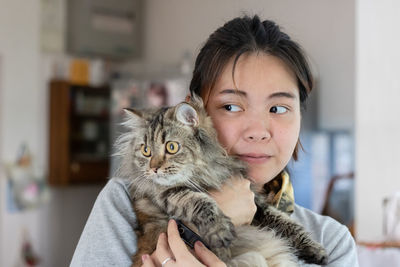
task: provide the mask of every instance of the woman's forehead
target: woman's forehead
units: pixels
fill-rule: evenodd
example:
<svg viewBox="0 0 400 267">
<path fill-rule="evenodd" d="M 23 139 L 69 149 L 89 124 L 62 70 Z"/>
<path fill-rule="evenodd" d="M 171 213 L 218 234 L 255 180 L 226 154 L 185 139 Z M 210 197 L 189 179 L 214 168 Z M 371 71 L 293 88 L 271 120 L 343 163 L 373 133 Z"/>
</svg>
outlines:
<svg viewBox="0 0 400 267">
<path fill-rule="evenodd" d="M 241 56 L 236 63 L 235 67 L 233 58 L 224 68 L 217 80 L 212 90 L 211 95 L 215 96 L 219 94 L 230 93 L 238 93 L 245 96 L 247 92 L 251 92 L 258 87 L 263 88 L 271 94 L 275 94 L 279 93 L 290 94 L 298 97 L 297 79 L 294 73 L 286 65 L 283 61 L 276 57 L 265 53 L 254 53 Z"/>
</svg>

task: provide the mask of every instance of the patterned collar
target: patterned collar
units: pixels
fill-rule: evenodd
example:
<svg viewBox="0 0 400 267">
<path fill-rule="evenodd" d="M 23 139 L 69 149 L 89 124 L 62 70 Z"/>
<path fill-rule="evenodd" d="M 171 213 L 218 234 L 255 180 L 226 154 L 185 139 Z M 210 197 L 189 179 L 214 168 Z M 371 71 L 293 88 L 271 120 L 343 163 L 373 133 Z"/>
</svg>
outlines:
<svg viewBox="0 0 400 267">
<path fill-rule="evenodd" d="M 280 210 L 285 212 L 289 214 L 293 213 L 294 209 L 294 193 L 293 188 L 289 175 L 286 171 L 282 171 L 281 174 L 263 186 L 267 195 L 267 201 L 273 205 Z"/>
</svg>

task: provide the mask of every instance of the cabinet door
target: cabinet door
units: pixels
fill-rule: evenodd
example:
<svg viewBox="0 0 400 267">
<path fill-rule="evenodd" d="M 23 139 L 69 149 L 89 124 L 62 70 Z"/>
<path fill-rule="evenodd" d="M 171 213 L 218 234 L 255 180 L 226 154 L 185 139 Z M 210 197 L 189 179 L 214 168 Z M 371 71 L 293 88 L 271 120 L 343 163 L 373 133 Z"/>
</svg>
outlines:
<svg viewBox="0 0 400 267">
<path fill-rule="evenodd" d="M 109 127 L 110 118 L 109 114 L 110 92 L 109 88 L 94 88 L 86 86 L 74 85 L 61 81 L 52 81 L 50 88 L 50 123 L 49 180 L 50 184 L 59 185 L 80 184 L 84 183 L 105 182 L 109 171 L 110 146 Z"/>
<path fill-rule="evenodd" d="M 67 185 L 69 182 L 69 151 L 70 129 L 70 125 L 69 121 L 70 111 L 69 84 L 65 82 L 51 82 L 50 89 L 50 107 L 49 114 L 50 118 L 49 139 L 49 183 L 53 185 Z"/>
</svg>

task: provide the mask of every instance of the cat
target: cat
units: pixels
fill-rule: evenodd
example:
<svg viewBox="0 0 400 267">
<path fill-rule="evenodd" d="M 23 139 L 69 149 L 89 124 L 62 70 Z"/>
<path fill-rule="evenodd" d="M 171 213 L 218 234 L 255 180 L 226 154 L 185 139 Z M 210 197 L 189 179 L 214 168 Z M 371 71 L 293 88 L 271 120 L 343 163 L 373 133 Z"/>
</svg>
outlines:
<svg viewBox="0 0 400 267">
<path fill-rule="evenodd" d="M 123 124 L 129 128 L 128 132 L 121 135 L 116 142 L 117 155 L 121 157 L 121 163 L 117 171 L 117 176 L 128 179 L 133 206 L 137 219 L 136 229 L 138 249 L 133 258 L 133 266 L 141 266 L 141 254 L 151 254 L 155 249 L 159 233 L 166 232 L 168 220 L 172 218 L 180 220 L 198 233 L 215 254 L 229 266 L 298 266 L 299 258 L 308 263 L 327 264 L 327 256 L 323 247 L 318 243 L 312 240 L 307 232 L 287 215 L 267 203 L 265 194 L 255 191 L 255 202 L 262 219 L 254 220 L 252 225 L 238 226 L 234 227 L 229 217 L 225 216 L 216 203 L 207 193 L 211 190 L 218 190 L 233 177 L 246 178 L 247 166 L 237 158 L 228 155 L 218 141 L 216 132 L 200 98 L 194 95 L 189 102 L 183 102 L 175 106 L 144 110 L 125 109 L 128 118 Z"/>
</svg>

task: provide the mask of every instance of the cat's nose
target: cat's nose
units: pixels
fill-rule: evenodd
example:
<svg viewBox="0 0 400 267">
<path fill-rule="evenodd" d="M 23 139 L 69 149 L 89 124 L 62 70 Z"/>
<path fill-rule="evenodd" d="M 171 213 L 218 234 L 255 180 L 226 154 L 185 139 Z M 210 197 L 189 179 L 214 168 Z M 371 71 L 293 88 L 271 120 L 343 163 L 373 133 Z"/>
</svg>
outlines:
<svg viewBox="0 0 400 267">
<path fill-rule="evenodd" d="M 162 166 L 163 160 L 162 158 L 158 156 L 154 156 L 150 161 L 150 169 L 154 171 L 156 173 L 158 169 Z"/>
</svg>

